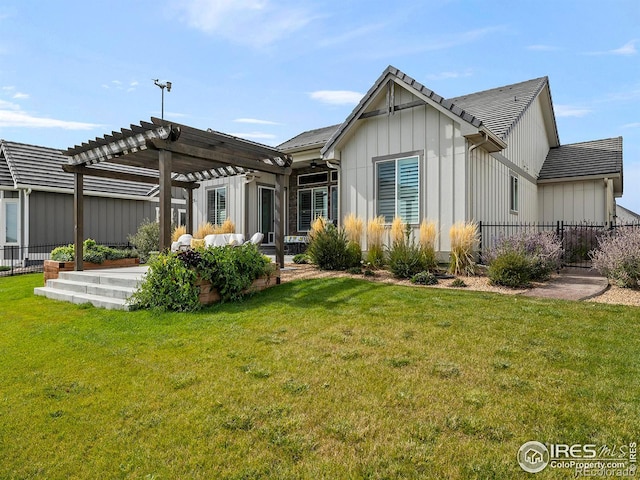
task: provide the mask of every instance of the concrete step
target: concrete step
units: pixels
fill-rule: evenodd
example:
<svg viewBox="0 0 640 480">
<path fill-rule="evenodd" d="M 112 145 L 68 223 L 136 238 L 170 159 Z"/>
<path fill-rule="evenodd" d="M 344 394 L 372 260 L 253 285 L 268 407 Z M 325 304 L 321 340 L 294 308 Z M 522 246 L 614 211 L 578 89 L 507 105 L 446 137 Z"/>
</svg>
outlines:
<svg viewBox="0 0 640 480">
<path fill-rule="evenodd" d="M 40 296 L 44 296 L 50 299 L 69 302 L 76 304 L 80 304 L 89 303 L 96 307 L 117 310 L 127 310 L 129 309 L 125 299 L 108 297 L 103 296 L 58 289 L 49 287 L 34 288 L 34 293 Z"/>
<path fill-rule="evenodd" d="M 140 277 L 135 275 L 127 276 L 121 274 L 113 274 L 103 271 L 100 273 L 95 273 L 95 271 L 85 271 L 83 272 L 60 272 L 58 279 L 68 281 L 90 284 L 98 284 L 133 289 L 137 288 L 137 287 L 140 282 Z"/>
<path fill-rule="evenodd" d="M 46 286 L 52 289 L 72 292 L 76 293 L 87 294 L 112 298 L 126 299 L 134 293 L 135 288 L 126 287 L 97 283 L 64 279 L 63 277 L 55 280 L 48 280 Z"/>
</svg>

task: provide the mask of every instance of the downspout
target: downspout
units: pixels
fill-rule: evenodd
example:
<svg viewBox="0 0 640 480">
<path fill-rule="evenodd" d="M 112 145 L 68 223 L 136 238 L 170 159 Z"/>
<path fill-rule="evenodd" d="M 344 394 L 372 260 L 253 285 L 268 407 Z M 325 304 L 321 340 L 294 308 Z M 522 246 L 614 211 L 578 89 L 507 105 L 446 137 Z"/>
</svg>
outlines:
<svg viewBox="0 0 640 480">
<path fill-rule="evenodd" d="M 467 212 L 466 216 L 470 217 L 473 205 L 473 189 L 474 185 L 470 178 L 472 164 L 471 159 L 471 153 L 477 148 L 488 141 L 488 135 L 485 131 L 480 131 L 484 138 L 482 142 L 471 145 L 468 149 L 467 160 L 467 171 L 465 176 L 466 190 L 469 196 L 467 200 Z M 468 218 L 465 220 L 478 220 L 474 219 Z"/>
<path fill-rule="evenodd" d="M 24 252 L 23 259 L 24 267 L 26 267 L 29 258 L 30 230 L 30 195 L 33 189 L 29 188 L 23 191 L 25 199 L 24 206 L 24 239 L 23 237 L 24 245 Z"/>
<path fill-rule="evenodd" d="M 338 200 L 337 213 L 338 217 L 337 222 L 337 226 L 340 227 L 341 225 L 341 194 L 340 190 L 341 188 L 341 167 L 340 163 L 333 163 L 326 159 L 326 164 L 329 169 L 337 170 L 338 176 L 338 183 L 337 181 L 338 196 L 337 194 Z M 330 196 L 330 190 L 329 193 Z"/>
</svg>

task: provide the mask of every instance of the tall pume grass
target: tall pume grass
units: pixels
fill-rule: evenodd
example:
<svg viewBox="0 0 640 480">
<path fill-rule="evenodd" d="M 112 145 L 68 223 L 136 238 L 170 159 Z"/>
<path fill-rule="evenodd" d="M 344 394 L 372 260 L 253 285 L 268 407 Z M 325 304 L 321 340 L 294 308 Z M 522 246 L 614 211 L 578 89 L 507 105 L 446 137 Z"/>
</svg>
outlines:
<svg viewBox="0 0 640 480">
<path fill-rule="evenodd" d="M 221 233 L 226 234 L 231 234 L 235 233 L 236 228 L 234 222 L 229 218 L 227 218 L 222 224 L 219 228 L 220 232 L 217 233 Z"/>
<path fill-rule="evenodd" d="M 406 225 L 401 218 L 396 216 L 393 221 L 391 227 L 391 244 L 394 245 L 398 243 L 404 243 L 406 235 Z"/>
<path fill-rule="evenodd" d="M 384 257 L 383 242 L 385 231 L 385 220 L 383 216 L 378 216 L 369 221 L 367 225 L 367 260 L 372 266 L 379 267 L 384 264 Z"/>
<path fill-rule="evenodd" d="M 310 230 L 308 234 L 309 239 L 312 240 L 317 233 L 325 230 L 328 223 L 328 219 L 324 217 L 319 216 L 312 222 Z"/>
<path fill-rule="evenodd" d="M 430 266 L 430 268 L 435 268 L 437 265 L 435 250 L 435 243 L 437 235 L 437 226 L 435 221 L 424 219 L 420 224 L 419 239 L 420 249 L 426 264 Z"/>
<path fill-rule="evenodd" d="M 178 241 L 179 237 L 182 235 L 187 233 L 186 228 L 186 226 L 178 226 L 176 227 L 175 227 L 172 233 L 172 242 L 174 242 Z"/>
<path fill-rule="evenodd" d="M 346 235 L 349 242 L 354 243 L 360 245 L 363 231 L 363 220 L 359 217 L 352 213 L 351 213 L 345 217 L 343 221 Z"/>
<path fill-rule="evenodd" d="M 457 222 L 451 227 L 449 232 L 451 245 L 450 262 L 450 273 L 457 275 L 472 275 L 475 273 L 474 268 L 475 264 L 474 259 L 474 254 L 479 239 L 477 224 L 474 222 Z"/>
<path fill-rule="evenodd" d="M 216 226 L 209 222 L 202 222 L 198 227 L 193 235 L 194 239 L 203 239 L 206 235 L 218 233 L 216 230 Z"/>
</svg>

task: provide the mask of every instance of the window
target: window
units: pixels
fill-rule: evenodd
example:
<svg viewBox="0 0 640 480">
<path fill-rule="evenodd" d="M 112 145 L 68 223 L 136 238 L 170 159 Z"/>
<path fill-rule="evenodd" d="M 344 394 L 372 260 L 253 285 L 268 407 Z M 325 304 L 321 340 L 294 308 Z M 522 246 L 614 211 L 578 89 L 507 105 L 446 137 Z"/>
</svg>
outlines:
<svg viewBox="0 0 640 480">
<path fill-rule="evenodd" d="M 221 225 L 227 218 L 227 194 L 226 187 L 221 187 L 213 189 L 207 191 L 207 221 L 215 225 Z"/>
<path fill-rule="evenodd" d="M 331 197 L 330 199 L 331 209 L 331 213 L 330 218 L 337 226 L 338 222 L 338 186 L 330 186 L 330 193 Z"/>
<path fill-rule="evenodd" d="M 18 243 L 18 205 L 17 201 L 5 201 L 5 234 L 4 243 Z"/>
<path fill-rule="evenodd" d="M 330 178 L 331 182 L 337 182 L 338 180 L 338 172 L 337 170 L 333 170 L 329 173 L 331 173 Z"/>
<path fill-rule="evenodd" d="M 326 218 L 328 215 L 328 194 L 327 187 L 317 187 L 319 188 L 307 189 L 298 191 L 298 231 L 309 231 L 311 224 L 316 218 L 321 216 Z"/>
<path fill-rule="evenodd" d="M 516 213 L 518 212 L 518 177 L 514 174 L 510 174 L 509 202 L 511 212 Z"/>
<path fill-rule="evenodd" d="M 306 186 L 310 185 L 317 184 L 327 183 L 328 179 L 328 172 L 318 172 L 320 173 L 302 174 L 298 176 L 298 186 Z"/>
<path fill-rule="evenodd" d="M 408 224 L 419 224 L 419 156 L 404 158 L 380 161 L 376 162 L 377 215 L 383 216 L 386 223 L 390 223 L 395 216 L 401 217 Z"/>
</svg>

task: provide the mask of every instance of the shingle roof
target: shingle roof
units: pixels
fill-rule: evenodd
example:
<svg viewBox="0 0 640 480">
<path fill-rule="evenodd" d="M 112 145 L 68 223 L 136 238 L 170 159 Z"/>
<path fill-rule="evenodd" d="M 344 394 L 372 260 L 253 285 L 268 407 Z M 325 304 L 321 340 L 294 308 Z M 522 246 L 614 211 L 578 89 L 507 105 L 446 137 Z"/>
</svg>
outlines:
<svg viewBox="0 0 640 480">
<path fill-rule="evenodd" d="M 327 127 L 312 130 L 304 132 L 296 136 L 277 146 L 277 148 L 284 151 L 305 147 L 317 146 L 321 147 L 324 146 L 334 133 L 342 124 L 338 124 Z"/>
<path fill-rule="evenodd" d="M 20 185 L 35 187 L 67 189 L 73 191 L 74 185 L 74 175 L 63 171 L 61 166 L 68 163 L 68 157 L 64 155 L 62 150 L 1 140 L 0 145 L 0 180 L 4 186 L 5 176 L 2 171 L 7 166 L 11 176 L 8 184 L 13 186 L 14 182 Z M 94 192 L 121 195 L 147 196 L 152 186 L 142 183 L 92 177 L 86 176 L 84 183 L 85 192 Z M 110 165 L 111 169 L 116 170 L 117 166 Z"/>
<path fill-rule="evenodd" d="M 565 145 L 550 149 L 539 175 L 539 180 L 544 180 L 573 177 L 612 174 L 622 174 L 622 137 L 604 139 Z"/>
<path fill-rule="evenodd" d="M 528 108 L 544 86 L 548 84 L 548 77 L 542 77 L 530 80 L 448 99 L 453 104 L 481 120 L 484 125 L 500 138 L 504 140 L 517 121 Z"/>
<path fill-rule="evenodd" d="M 6 162 L 0 161 L 0 186 L 8 186 L 13 187 L 14 185 L 13 178 Z"/>
</svg>

